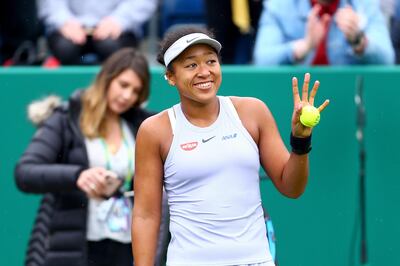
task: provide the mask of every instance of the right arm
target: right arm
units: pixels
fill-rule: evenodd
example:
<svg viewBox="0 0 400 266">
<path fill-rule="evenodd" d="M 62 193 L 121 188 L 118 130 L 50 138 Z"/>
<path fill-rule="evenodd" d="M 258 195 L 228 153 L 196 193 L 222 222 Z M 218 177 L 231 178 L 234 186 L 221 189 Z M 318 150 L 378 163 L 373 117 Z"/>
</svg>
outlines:
<svg viewBox="0 0 400 266">
<path fill-rule="evenodd" d="M 77 189 L 76 181 L 80 174 L 84 169 L 83 165 L 73 164 L 63 164 L 60 159 L 63 155 L 64 137 L 66 114 L 60 111 L 56 111 L 37 131 L 28 147 L 18 162 L 15 169 L 15 175 L 16 183 L 19 189 L 25 192 L 35 193 L 56 192 L 66 191 L 70 190 Z"/>
<path fill-rule="evenodd" d="M 156 253 L 157 244 L 160 225 L 163 181 L 163 163 L 161 153 L 160 129 L 158 125 L 159 116 L 157 115 L 144 121 L 140 127 L 136 138 L 135 159 L 135 173 L 134 184 L 135 198 L 132 225 L 132 249 L 136 266 L 153 266 Z"/>
<path fill-rule="evenodd" d="M 15 168 L 15 178 L 17 186 L 21 191 L 32 193 L 63 192 L 80 189 L 90 197 L 97 198 L 101 197 L 106 194 L 107 182 L 106 176 L 110 174 L 104 167 L 94 167 L 88 168 L 82 160 L 75 163 L 66 163 L 67 158 L 71 140 L 75 136 L 67 134 L 69 133 L 66 110 L 56 110 L 38 129 L 30 144 L 18 162 Z M 84 153 L 85 148 L 83 143 L 80 151 L 77 147 L 74 152 L 78 151 Z"/>
</svg>

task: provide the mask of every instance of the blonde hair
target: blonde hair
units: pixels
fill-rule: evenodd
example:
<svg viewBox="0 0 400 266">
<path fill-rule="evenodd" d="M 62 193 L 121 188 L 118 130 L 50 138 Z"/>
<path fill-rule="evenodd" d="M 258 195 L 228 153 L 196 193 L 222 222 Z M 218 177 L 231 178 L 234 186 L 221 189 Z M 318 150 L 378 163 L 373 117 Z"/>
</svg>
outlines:
<svg viewBox="0 0 400 266">
<path fill-rule="evenodd" d="M 142 53 L 132 48 L 123 48 L 111 55 L 104 63 L 100 71 L 95 80 L 82 95 L 82 110 L 80 120 L 80 125 L 83 135 L 89 138 L 105 137 L 107 133 L 106 131 L 107 93 L 109 87 L 112 81 L 125 70 L 129 69 L 133 71 L 138 75 L 142 82 L 142 88 L 140 92 L 138 100 L 132 107 L 139 107 L 139 106 L 148 99 L 150 91 L 150 73 L 148 63 Z"/>
</svg>

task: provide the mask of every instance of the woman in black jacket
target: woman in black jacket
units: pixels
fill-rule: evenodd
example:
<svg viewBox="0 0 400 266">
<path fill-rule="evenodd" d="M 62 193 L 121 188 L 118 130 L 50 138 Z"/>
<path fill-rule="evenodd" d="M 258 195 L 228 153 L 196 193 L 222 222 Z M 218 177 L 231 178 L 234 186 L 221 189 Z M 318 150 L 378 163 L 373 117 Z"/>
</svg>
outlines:
<svg viewBox="0 0 400 266">
<path fill-rule="evenodd" d="M 142 121 L 151 115 L 140 106 L 148 99 L 150 78 L 148 63 L 142 54 L 132 48 L 126 48 L 117 52 L 105 61 L 93 84 L 86 90 L 75 92 L 67 102 L 55 108 L 50 116 L 41 123 L 29 146 L 17 164 L 15 171 L 16 182 L 19 189 L 29 193 L 40 193 L 44 195 L 32 233 L 27 253 L 26 265 L 67 266 L 107 265 L 118 266 L 132 266 L 130 229 L 132 201 L 132 181 L 134 170 L 134 149 L 137 130 Z M 159 245 L 158 265 L 161 263 L 166 235 L 165 222 Z"/>
</svg>

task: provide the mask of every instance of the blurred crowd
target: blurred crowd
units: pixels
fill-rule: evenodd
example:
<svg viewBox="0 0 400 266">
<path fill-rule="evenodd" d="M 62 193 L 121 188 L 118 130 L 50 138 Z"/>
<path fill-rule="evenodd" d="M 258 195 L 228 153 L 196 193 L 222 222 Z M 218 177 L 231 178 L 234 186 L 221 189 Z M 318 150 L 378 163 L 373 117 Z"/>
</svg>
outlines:
<svg viewBox="0 0 400 266">
<path fill-rule="evenodd" d="M 213 31 L 224 47 L 221 54 L 223 64 L 253 64 L 262 66 L 285 65 L 332 65 L 373 64 L 386 65 L 395 64 L 400 61 L 399 49 L 400 45 L 400 0 L 227 0 L 223 1 L 203 0 L 114 0 L 102 1 L 88 0 L 84 1 L 74 0 L 7 0 L 0 3 L 0 62 L 2 66 L 33 65 L 48 67 L 57 67 L 61 65 L 93 65 L 100 64 L 113 52 L 124 47 L 137 47 L 149 57 L 151 63 L 159 40 L 170 28 L 191 24 L 199 25 Z"/>
</svg>

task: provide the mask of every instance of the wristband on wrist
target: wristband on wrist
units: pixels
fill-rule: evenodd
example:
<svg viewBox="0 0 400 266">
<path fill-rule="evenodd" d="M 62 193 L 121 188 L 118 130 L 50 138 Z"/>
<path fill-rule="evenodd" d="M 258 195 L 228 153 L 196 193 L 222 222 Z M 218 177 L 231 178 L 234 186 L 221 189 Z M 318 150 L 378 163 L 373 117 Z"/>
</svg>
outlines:
<svg viewBox="0 0 400 266">
<path fill-rule="evenodd" d="M 290 144 L 292 148 L 292 152 L 299 155 L 303 155 L 309 153 L 311 150 L 312 149 L 311 144 L 311 135 L 307 137 L 303 138 L 293 136 L 293 135 L 291 132 L 290 139 Z"/>
<path fill-rule="evenodd" d="M 362 41 L 365 36 L 365 35 L 363 31 L 361 31 L 357 33 L 354 39 L 355 40 L 349 41 L 350 44 L 353 48 L 359 46 L 362 42 Z"/>
</svg>

